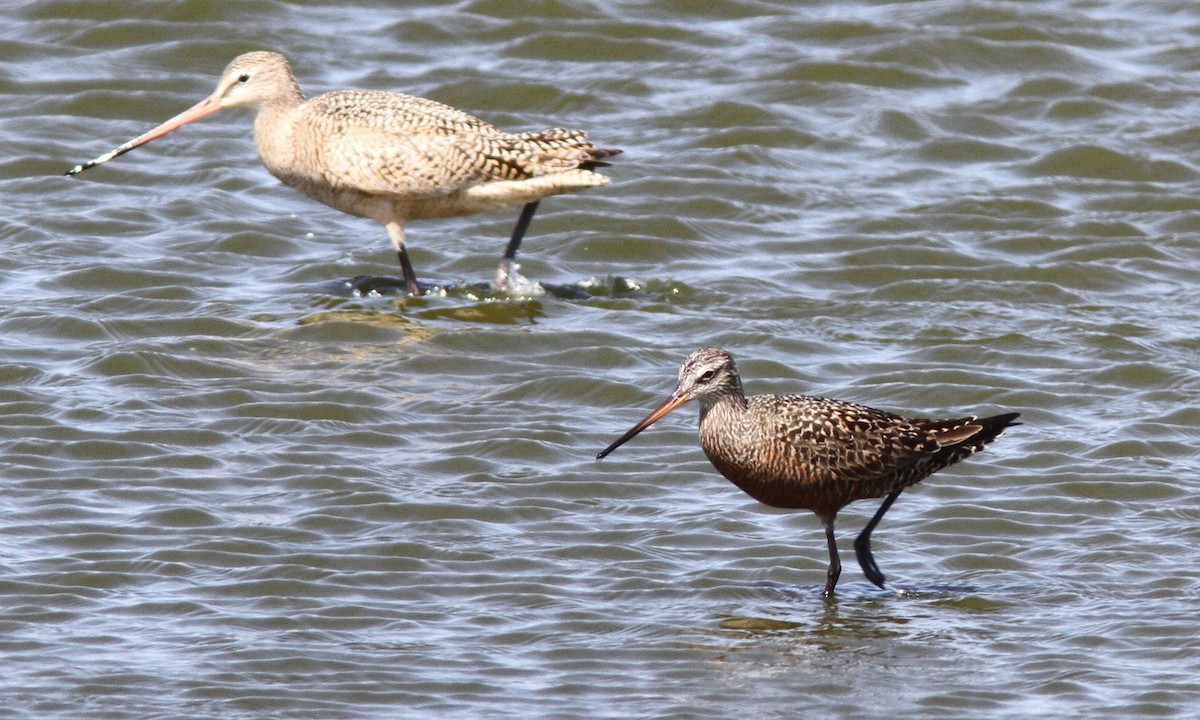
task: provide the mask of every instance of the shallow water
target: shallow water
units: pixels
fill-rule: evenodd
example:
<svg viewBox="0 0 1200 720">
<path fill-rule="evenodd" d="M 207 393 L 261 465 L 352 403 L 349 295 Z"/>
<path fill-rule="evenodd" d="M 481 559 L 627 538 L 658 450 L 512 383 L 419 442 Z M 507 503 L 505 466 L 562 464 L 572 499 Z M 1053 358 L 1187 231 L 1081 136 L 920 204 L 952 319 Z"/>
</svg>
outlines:
<svg viewBox="0 0 1200 720">
<path fill-rule="evenodd" d="M 1200 710 L 1198 482 L 1200 147 L 1200 6 L 1183 1 L 810 3 L 722 0 L 697 13 L 689 3 L 496 2 L 326 4 L 259 0 L 242 3 L 8 2 L 0 12 L 2 180 L 0 362 L 4 491 L 0 493 L 0 717 L 578 718 L 879 717 L 1193 717 Z M 459 106 L 505 128 L 582 127 L 601 145 L 624 148 L 609 188 L 544 201 L 521 253 L 522 273 L 551 291 L 501 299 L 478 289 L 490 277 L 517 212 L 412 224 L 408 235 L 418 274 L 449 291 L 422 298 L 353 295 L 344 280 L 399 273 L 383 229 L 320 206 L 279 185 L 255 160 L 249 118 L 232 113 L 197 123 L 72 181 L 60 175 L 204 97 L 229 58 L 256 47 L 285 52 L 309 93 L 351 87 L 407 91 Z M 696 444 L 694 407 L 670 416 L 600 463 L 593 456 L 670 392 L 680 360 L 703 344 L 722 344 L 737 356 L 749 391 L 823 394 L 914 414 L 1020 411 L 1024 422 L 983 453 L 905 493 L 874 536 L 877 561 L 899 591 L 877 591 L 849 561 L 834 601 L 820 599 L 826 553 L 816 518 L 758 506 L 715 473 Z M 844 557 L 875 504 L 860 503 L 839 518 Z"/>
</svg>

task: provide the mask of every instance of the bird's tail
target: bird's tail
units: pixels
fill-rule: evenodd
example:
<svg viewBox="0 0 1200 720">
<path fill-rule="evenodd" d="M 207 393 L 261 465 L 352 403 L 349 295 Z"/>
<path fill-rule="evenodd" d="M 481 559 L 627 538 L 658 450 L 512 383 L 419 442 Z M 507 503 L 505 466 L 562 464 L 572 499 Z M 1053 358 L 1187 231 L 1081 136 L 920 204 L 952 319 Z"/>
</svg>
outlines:
<svg viewBox="0 0 1200 720">
<path fill-rule="evenodd" d="M 516 137 L 531 149 L 549 158 L 568 158 L 575 163 L 575 167 L 587 170 L 611 165 L 603 159 L 622 153 L 620 149 L 595 147 L 588 139 L 585 131 L 560 128 L 553 128 L 545 130 L 517 134 Z"/>
<path fill-rule="evenodd" d="M 1015 422 L 1020 413 L 1006 413 L 984 418 L 968 417 L 951 420 L 923 420 L 925 428 L 938 432 L 938 439 L 943 446 L 931 458 L 931 464 L 940 469 L 958 462 L 981 450 L 1003 434 L 1007 428 L 1021 423 Z"/>
<path fill-rule="evenodd" d="M 1019 417 L 1019 413 L 1011 412 L 980 419 L 975 422 L 984 428 L 971 440 L 979 444 L 980 448 L 1001 436 L 1008 427 L 1023 424 L 1015 421 Z"/>
</svg>

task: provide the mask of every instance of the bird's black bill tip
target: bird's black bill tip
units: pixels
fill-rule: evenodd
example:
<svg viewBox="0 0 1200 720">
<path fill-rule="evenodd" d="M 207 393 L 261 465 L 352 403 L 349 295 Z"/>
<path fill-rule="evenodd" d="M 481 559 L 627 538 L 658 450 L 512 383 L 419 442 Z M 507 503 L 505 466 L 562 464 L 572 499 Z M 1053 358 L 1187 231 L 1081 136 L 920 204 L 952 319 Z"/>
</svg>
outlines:
<svg viewBox="0 0 1200 720">
<path fill-rule="evenodd" d="M 95 166 L 101 164 L 102 161 L 93 160 L 80 164 L 78 164 L 64 174 L 65 176 L 74 177 Z"/>
<path fill-rule="evenodd" d="M 597 455 L 597 460 L 602 459 L 616 449 L 637 435 L 652 424 L 674 409 L 688 401 L 689 397 L 673 394 L 670 398 Z"/>
<path fill-rule="evenodd" d="M 636 435 L 645 427 L 645 423 L 640 423 L 603 450 L 596 455 L 596 460 L 602 460 L 612 452 Z"/>
</svg>

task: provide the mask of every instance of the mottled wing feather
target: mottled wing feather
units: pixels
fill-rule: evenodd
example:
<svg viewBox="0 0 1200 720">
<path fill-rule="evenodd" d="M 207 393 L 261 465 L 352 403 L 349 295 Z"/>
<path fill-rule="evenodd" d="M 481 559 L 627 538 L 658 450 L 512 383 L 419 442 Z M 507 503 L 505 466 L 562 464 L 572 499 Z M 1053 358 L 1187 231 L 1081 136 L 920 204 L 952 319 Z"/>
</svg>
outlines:
<svg viewBox="0 0 1200 720">
<path fill-rule="evenodd" d="M 462 190 L 474 184 L 508 180 L 518 180 L 575 169 L 609 153 L 593 149 L 584 132 L 557 129 L 509 135 L 462 111 L 422 98 L 398 94 L 348 91 L 324 95 L 309 102 L 308 115 L 314 125 L 321 124 L 321 148 L 328 181 L 338 187 L 356 189 L 372 195 L 392 195 L 405 198 L 437 197 Z"/>
<path fill-rule="evenodd" d="M 399 93 L 364 91 L 338 91 L 321 95 L 305 103 L 306 114 L 317 122 L 326 123 L 334 129 L 349 127 L 407 128 L 445 134 L 454 134 L 462 132 L 489 133 L 495 134 L 502 132 L 490 124 L 463 111 L 429 99 Z"/>
<path fill-rule="evenodd" d="M 777 415 L 779 419 L 777 433 L 780 441 L 786 444 L 797 460 L 806 465 L 824 482 L 854 483 L 902 472 L 936 453 L 940 446 L 932 434 L 900 416 L 853 403 L 805 396 L 785 396 L 774 398 L 779 404 Z"/>
<path fill-rule="evenodd" d="M 351 128 L 329 138 L 323 149 L 327 161 L 324 165 L 329 180 L 335 187 L 356 189 L 371 195 L 391 195 L 407 198 L 435 197 L 448 194 L 487 179 L 486 173 L 470 164 L 470 156 L 461 146 L 461 136 L 426 134 L 399 134 L 372 128 Z"/>
</svg>

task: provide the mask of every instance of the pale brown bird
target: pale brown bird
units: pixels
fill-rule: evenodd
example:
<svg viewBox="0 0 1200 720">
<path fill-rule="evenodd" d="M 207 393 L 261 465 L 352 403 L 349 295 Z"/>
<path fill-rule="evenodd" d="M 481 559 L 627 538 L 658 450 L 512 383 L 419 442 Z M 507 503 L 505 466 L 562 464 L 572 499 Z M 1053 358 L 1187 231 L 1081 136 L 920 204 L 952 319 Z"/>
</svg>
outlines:
<svg viewBox="0 0 1200 720">
<path fill-rule="evenodd" d="M 404 223 L 409 220 L 458 216 L 522 205 L 523 209 L 492 283 L 497 290 L 507 290 L 517 249 L 541 198 L 608 184 L 610 179 L 592 171 L 621 150 L 597 148 L 587 140 L 585 132 L 556 129 L 515 134 L 505 132 L 462 111 L 434 101 L 399 93 L 371 91 L 335 91 L 306 100 L 284 56 L 264 51 L 245 53 L 228 64 L 211 96 L 146 133 L 66 173 L 71 176 L 112 159 L 187 124 L 229 107 L 255 110 L 255 141 L 259 157 L 267 169 L 285 184 L 333 208 L 383 223 L 395 247 L 409 294 L 422 294 L 405 247 Z"/>
<path fill-rule="evenodd" d="M 966 417 L 949 420 L 913 419 L 843 401 L 799 395 L 757 395 L 746 398 L 732 355 L 718 347 L 706 347 L 693 352 L 683 363 L 675 390 L 663 404 L 596 456 L 600 459 L 676 408 L 695 398 L 700 404 L 700 445 L 719 473 L 760 502 L 773 507 L 812 510 L 823 522 L 830 558 L 824 596 L 832 595 L 842 569 L 834 534 L 836 513 L 853 501 L 886 496 L 884 502 L 855 541 L 856 556 L 868 580 L 883 589 L 885 578 L 871 554 L 870 535 L 902 490 L 975 453 L 1016 424 L 1017 412 L 984 418 Z"/>
</svg>

